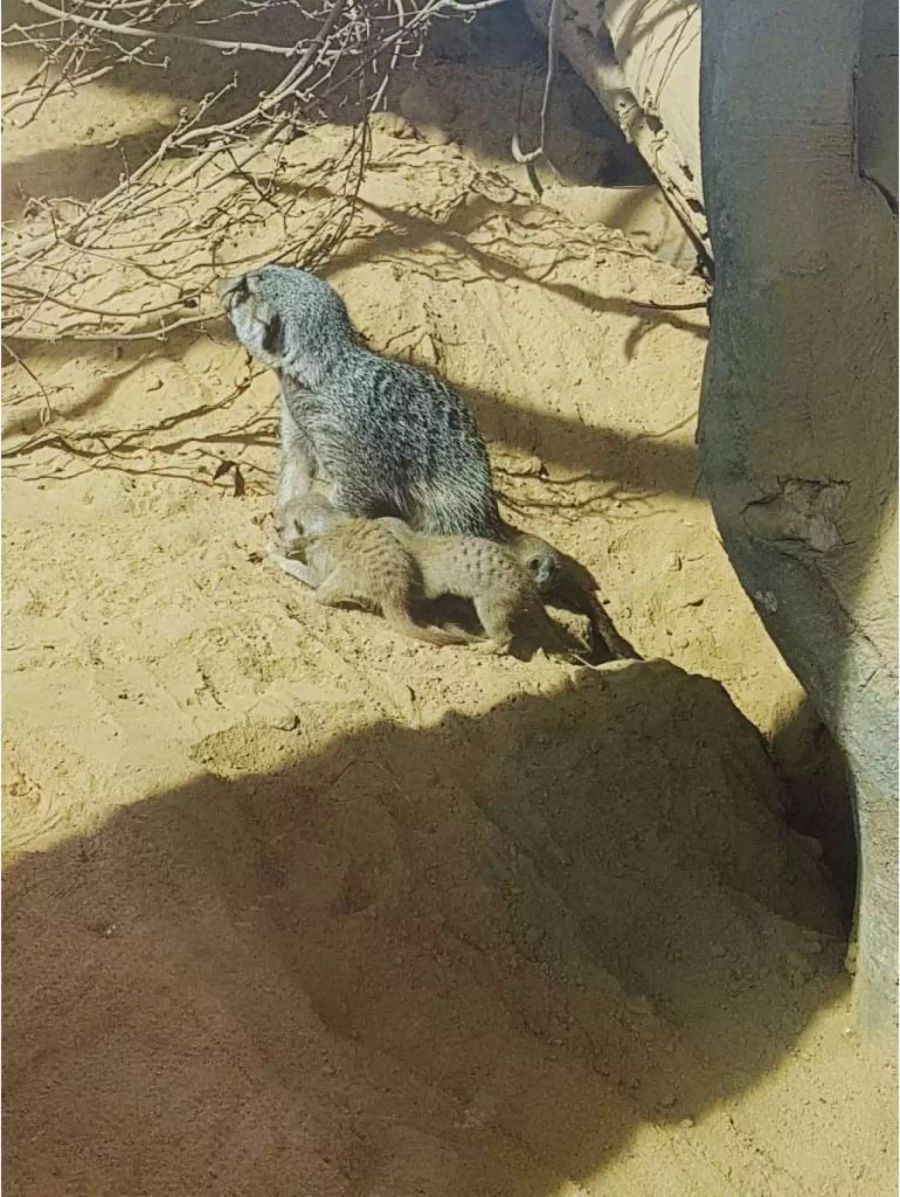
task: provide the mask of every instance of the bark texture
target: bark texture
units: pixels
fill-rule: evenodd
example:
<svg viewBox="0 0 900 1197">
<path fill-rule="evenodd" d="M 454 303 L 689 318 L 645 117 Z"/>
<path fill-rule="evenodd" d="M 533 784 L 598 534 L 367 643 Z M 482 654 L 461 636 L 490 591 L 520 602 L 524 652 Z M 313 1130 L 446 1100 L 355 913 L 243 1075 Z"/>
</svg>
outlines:
<svg viewBox="0 0 900 1197">
<path fill-rule="evenodd" d="M 887 25 L 890 0 L 814 2 L 707 0 L 704 10 L 701 104 L 705 191 L 716 263 L 716 287 L 701 410 L 700 437 L 703 466 L 719 528 L 732 563 L 788 663 L 806 688 L 846 755 L 852 776 L 860 847 L 856 1005 L 862 1029 L 894 1037 L 897 1014 L 897 515 L 896 178 L 891 176 L 891 151 L 896 162 L 896 108 L 892 119 L 887 96 L 890 74 L 871 29 Z"/>
<path fill-rule="evenodd" d="M 696 3 L 679 0 L 609 0 L 603 5 L 593 0 L 555 0 L 560 50 L 645 160 L 703 255 L 709 256 L 710 246 L 702 195 L 698 97 L 700 50 L 700 12 Z M 551 18 L 552 0 L 522 0 L 533 25 L 546 36 Z"/>
</svg>

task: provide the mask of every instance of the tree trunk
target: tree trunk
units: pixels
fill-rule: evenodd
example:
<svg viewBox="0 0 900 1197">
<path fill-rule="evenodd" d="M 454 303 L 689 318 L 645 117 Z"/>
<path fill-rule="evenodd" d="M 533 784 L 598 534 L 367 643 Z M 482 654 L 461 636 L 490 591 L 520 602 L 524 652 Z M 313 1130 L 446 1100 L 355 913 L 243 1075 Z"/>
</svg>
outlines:
<svg viewBox="0 0 900 1197">
<path fill-rule="evenodd" d="M 895 58 L 892 81 L 872 31 L 890 24 L 891 1 L 849 0 L 756 1 L 706 0 L 703 10 L 701 99 L 704 176 L 716 270 L 711 336 L 702 393 L 700 439 L 703 467 L 718 525 L 731 561 L 772 636 L 845 753 L 852 776 L 860 849 L 856 1006 L 861 1028 L 894 1039 L 897 1013 L 897 822 L 896 537 L 897 408 L 896 187 L 888 146 L 896 159 Z"/>
</svg>

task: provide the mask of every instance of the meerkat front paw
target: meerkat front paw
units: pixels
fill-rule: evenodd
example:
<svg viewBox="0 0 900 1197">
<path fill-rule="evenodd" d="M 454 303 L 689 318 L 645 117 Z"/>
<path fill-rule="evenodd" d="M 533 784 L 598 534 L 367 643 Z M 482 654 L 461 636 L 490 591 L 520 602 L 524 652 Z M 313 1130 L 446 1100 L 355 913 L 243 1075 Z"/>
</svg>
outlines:
<svg viewBox="0 0 900 1197">
<path fill-rule="evenodd" d="M 477 642 L 473 647 L 475 651 L 482 655 L 491 656 L 497 656 L 506 655 L 510 652 L 511 644 L 511 639 L 504 639 L 492 638 Z"/>
<path fill-rule="evenodd" d="M 308 586 L 315 586 L 309 567 L 303 563 L 292 559 L 277 551 L 270 551 L 267 555 L 267 560 L 287 574 Z"/>
</svg>

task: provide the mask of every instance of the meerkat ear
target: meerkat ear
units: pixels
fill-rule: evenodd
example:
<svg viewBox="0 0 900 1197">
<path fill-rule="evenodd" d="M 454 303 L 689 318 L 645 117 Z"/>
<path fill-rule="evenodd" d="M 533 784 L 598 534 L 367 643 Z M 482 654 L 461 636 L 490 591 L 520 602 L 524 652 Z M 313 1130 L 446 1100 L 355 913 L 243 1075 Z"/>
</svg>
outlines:
<svg viewBox="0 0 900 1197">
<path fill-rule="evenodd" d="M 284 346 L 283 321 L 279 314 L 272 312 L 266 322 L 262 345 L 264 351 L 276 357 L 283 355 Z"/>
</svg>

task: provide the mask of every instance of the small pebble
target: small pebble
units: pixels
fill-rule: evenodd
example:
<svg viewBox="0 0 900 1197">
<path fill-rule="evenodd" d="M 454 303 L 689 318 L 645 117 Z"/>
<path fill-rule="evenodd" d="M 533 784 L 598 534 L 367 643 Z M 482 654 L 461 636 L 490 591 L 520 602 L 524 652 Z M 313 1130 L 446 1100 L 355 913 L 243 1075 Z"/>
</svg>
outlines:
<svg viewBox="0 0 900 1197">
<path fill-rule="evenodd" d="M 267 721 L 270 726 L 278 730 L 291 731 L 295 729 L 299 723 L 299 719 L 296 713 L 286 709 L 285 710 L 273 712 Z"/>
</svg>

